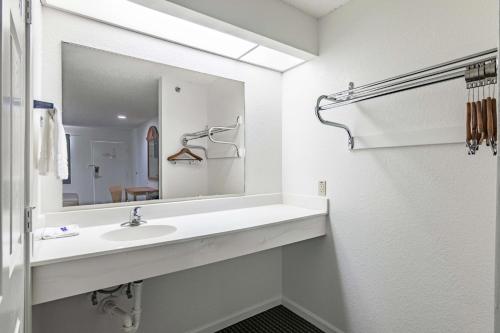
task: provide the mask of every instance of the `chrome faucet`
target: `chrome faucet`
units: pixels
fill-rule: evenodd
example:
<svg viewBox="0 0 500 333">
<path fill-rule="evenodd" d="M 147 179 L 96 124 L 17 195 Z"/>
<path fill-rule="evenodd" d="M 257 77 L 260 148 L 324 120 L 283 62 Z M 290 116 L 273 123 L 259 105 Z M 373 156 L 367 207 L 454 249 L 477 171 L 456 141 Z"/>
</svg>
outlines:
<svg viewBox="0 0 500 333">
<path fill-rule="evenodd" d="M 121 224 L 122 227 L 128 226 L 129 227 L 134 227 L 139 226 L 142 224 L 148 223 L 146 221 L 142 220 L 142 216 L 140 213 L 140 211 L 141 207 L 139 206 L 136 207 L 131 210 L 130 215 L 130 220 Z"/>
</svg>

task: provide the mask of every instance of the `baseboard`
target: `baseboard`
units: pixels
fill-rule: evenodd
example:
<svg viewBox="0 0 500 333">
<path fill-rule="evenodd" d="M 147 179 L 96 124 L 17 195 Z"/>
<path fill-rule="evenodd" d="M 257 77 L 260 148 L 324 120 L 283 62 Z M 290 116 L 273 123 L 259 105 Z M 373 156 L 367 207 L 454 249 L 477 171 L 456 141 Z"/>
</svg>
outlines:
<svg viewBox="0 0 500 333">
<path fill-rule="evenodd" d="M 212 333 L 251 317 L 281 304 L 281 297 L 277 297 L 273 298 L 231 314 L 225 317 L 203 326 L 186 332 L 187 333 Z"/>
<path fill-rule="evenodd" d="M 282 305 L 301 317 L 308 321 L 326 333 L 344 333 L 344 332 L 312 312 L 289 299 L 285 297 L 279 297 L 279 296 L 249 307 L 248 307 L 215 321 L 192 330 L 185 332 L 188 333 L 213 333 L 251 317 L 279 305 Z"/>
<path fill-rule="evenodd" d="M 283 296 L 281 304 L 299 316 L 303 318 L 322 330 L 326 333 L 344 333 L 343 331 L 337 328 L 328 322 L 307 309 L 303 307 L 291 300 Z"/>
</svg>

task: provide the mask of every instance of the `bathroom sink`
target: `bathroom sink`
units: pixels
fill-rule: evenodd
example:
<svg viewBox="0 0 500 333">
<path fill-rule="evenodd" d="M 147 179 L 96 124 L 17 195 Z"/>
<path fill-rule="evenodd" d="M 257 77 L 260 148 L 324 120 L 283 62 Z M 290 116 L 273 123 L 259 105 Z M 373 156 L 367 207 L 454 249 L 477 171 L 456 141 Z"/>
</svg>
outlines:
<svg viewBox="0 0 500 333">
<path fill-rule="evenodd" d="M 160 237 L 174 232 L 178 229 L 172 226 L 166 225 L 141 225 L 143 226 L 131 227 L 124 227 L 104 233 L 101 237 L 106 240 L 113 241 L 129 241 L 145 239 Z"/>
</svg>

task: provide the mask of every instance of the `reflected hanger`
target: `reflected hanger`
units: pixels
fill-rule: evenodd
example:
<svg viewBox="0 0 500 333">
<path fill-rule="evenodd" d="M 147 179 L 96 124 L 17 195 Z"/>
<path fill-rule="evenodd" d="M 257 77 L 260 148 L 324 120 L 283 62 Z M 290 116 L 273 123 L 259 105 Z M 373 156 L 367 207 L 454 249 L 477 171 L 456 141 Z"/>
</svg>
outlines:
<svg viewBox="0 0 500 333">
<path fill-rule="evenodd" d="M 170 161 L 174 162 L 177 161 L 191 161 L 195 160 L 200 162 L 201 161 L 204 159 L 193 153 L 190 149 L 186 148 L 182 148 L 179 152 L 175 154 L 168 157 L 167 160 Z M 179 158 L 183 155 L 187 155 L 191 157 L 192 158 Z"/>
</svg>

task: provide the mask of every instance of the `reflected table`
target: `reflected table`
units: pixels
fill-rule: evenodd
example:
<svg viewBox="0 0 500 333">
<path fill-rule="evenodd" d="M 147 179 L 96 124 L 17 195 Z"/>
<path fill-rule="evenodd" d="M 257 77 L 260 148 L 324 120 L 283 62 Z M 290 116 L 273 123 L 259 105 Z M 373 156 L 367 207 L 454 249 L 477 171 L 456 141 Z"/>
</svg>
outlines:
<svg viewBox="0 0 500 333">
<path fill-rule="evenodd" d="M 129 195 L 133 196 L 133 201 L 137 201 L 137 196 L 144 195 L 146 196 L 146 201 L 147 199 L 148 201 L 152 194 L 157 193 L 158 189 L 157 188 L 149 187 L 127 187 L 129 188 L 125 188 L 126 200 L 126 201 L 130 201 L 129 199 Z"/>
</svg>

